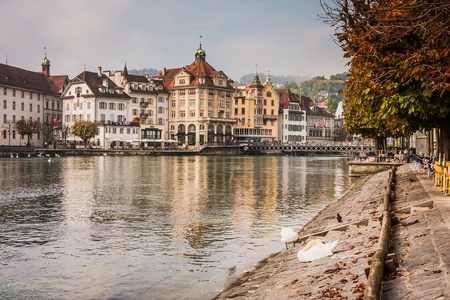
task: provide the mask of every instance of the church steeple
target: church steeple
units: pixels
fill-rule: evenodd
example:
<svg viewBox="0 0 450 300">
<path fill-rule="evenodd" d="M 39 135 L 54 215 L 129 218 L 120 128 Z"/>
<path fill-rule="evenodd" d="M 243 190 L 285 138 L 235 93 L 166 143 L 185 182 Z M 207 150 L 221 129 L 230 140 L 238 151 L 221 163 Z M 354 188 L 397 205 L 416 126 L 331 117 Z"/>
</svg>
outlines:
<svg viewBox="0 0 450 300">
<path fill-rule="evenodd" d="M 123 71 L 123 75 L 128 75 L 128 69 L 127 71 L 126 61 L 125 64 Z"/>
</svg>

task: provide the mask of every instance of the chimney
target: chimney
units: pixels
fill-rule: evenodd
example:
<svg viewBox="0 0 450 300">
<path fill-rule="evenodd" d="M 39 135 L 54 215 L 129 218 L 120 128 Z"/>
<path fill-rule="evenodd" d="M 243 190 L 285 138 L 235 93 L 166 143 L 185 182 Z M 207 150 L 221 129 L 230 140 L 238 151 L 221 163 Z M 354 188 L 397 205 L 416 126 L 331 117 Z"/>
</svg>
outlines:
<svg viewBox="0 0 450 300">
<path fill-rule="evenodd" d="M 102 68 L 100 65 L 98 68 L 98 76 L 101 77 L 102 77 Z"/>
<path fill-rule="evenodd" d="M 164 66 L 162 70 L 162 75 L 165 76 L 166 74 L 166 69 Z"/>
</svg>

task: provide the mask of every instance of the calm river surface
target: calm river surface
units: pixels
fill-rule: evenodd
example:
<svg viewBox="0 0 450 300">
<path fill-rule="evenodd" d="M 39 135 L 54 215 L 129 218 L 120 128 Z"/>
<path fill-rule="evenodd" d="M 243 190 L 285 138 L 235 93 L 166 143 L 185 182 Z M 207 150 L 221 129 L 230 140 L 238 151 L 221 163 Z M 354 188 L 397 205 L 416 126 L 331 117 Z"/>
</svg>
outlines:
<svg viewBox="0 0 450 300">
<path fill-rule="evenodd" d="M 347 157 L 233 156 L 124 157 L 101 156 L 97 157 L 71 157 L 53 158 L 50 163 L 44 158 L 24 158 L 0 159 L 0 299 L 207 299 L 212 297 L 231 280 L 243 272 L 252 269 L 255 263 L 271 253 L 280 251 L 285 247 L 278 241 L 281 226 L 289 226 L 298 230 L 327 204 L 346 192 L 352 182 L 348 176 Z"/>
</svg>

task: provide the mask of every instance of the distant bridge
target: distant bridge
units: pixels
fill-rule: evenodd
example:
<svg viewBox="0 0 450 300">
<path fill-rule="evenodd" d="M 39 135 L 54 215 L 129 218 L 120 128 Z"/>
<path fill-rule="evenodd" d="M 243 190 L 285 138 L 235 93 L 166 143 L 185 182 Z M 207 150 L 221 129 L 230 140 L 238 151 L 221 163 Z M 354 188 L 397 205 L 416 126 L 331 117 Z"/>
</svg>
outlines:
<svg viewBox="0 0 450 300">
<path fill-rule="evenodd" d="M 370 151 L 374 151 L 374 146 L 343 146 L 329 145 L 325 146 L 317 145 L 316 146 L 312 145 L 248 145 L 246 151 L 253 153 L 274 153 L 309 152 L 351 152 Z"/>
</svg>

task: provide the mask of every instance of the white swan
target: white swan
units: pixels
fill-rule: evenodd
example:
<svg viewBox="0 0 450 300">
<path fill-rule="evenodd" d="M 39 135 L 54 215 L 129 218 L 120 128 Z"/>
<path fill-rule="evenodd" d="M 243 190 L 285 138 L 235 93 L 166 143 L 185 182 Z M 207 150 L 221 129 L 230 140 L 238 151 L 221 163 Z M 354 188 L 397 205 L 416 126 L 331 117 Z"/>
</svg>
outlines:
<svg viewBox="0 0 450 300">
<path fill-rule="evenodd" d="M 61 156 L 57 153 L 55 153 L 55 157 L 59 157 Z"/>
<path fill-rule="evenodd" d="M 49 157 L 48 162 L 51 163 L 52 162 L 51 157 Z"/>
<path fill-rule="evenodd" d="M 309 242 L 306 246 L 299 251 L 297 256 L 300 262 L 309 262 L 313 260 L 329 256 L 331 256 L 338 243 L 339 239 L 338 240 L 324 244 L 321 240 L 313 240 Z"/>
<path fill-rule="evenodd" d="M 293 243 L 295 248 L 295 243 L 298 239 L 298 233 L 296 232 L 292 229 L 287 227 L 283 227 L 281 230 L 281 239 L 280 241 L 286 245 L 286 249 L 288 249 L 287 245 L 289 244 L 287 243 Z"/>
</svg>

